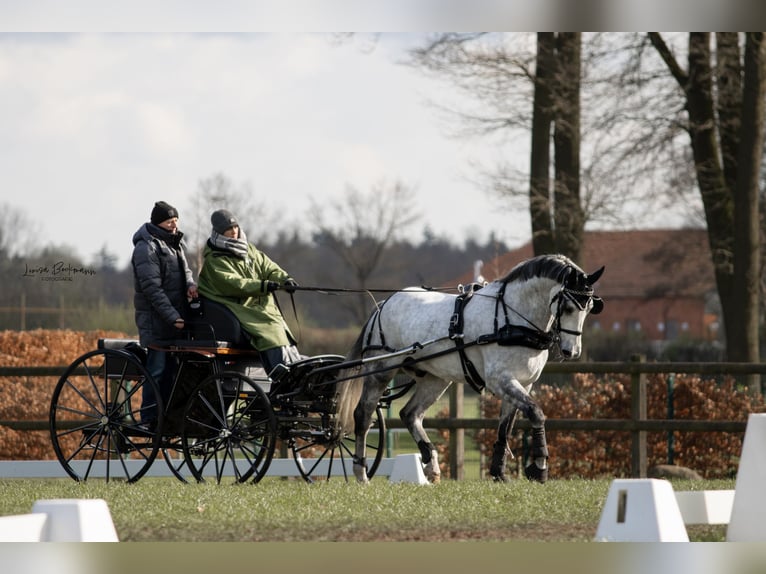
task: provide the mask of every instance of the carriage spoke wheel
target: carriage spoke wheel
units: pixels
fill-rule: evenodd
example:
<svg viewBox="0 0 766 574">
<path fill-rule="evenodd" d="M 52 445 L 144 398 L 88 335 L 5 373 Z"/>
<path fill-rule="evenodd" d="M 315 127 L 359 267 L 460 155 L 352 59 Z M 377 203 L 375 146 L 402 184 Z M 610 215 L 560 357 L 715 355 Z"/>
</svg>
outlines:
<svg viewBox="0 0 766 574">
<path fill-rule="evenodd" d="M 49 431 L 56 456 L 69 476 L 78 481 L 91 479 L 118 480 L 134 483 L 146 473 L 157 455 L 160 444 L 160 434 L 148 431 L 140 425 L 142 394 L 145 386 L 151 386 L 155 397 L 160 397 L 156 383 L 149 375 L 141 362 L 132 354 L 124 350 L 100 349 L 82 355 L 69 366 L 59 380 L 53 392 L 49 414 Z M 157 404 L 158 426 L 162 425 L 162 404 Z"/>
<path fill-rule="evenodd" d="M 186 404 L 182 425 L 181 440 L 185 461 L 192 476 L 199 482 L 211 479 L 219 483 L 226 477 L 233 477 L 235 482 L 260 481 L 266 473 L 273 457 L 276 440 L 276 418 L 267 395 L 255 381 L 239 373 L 225 372 L 207 377 L 195 388 Z"/>
<path fill-rule="evenodd" d="M 320 479 L 328 480 L 336 475 L 347 482 L 354 478 L 353 469 L 353 455 L 355 448 L 355 435 L 351 433 L 334 433 L 322 424 L 320 418 L 307 417 L 304 421 L 298 421 L 292 434 L 296 437 L 289 443 L 300 475 L 309 483 Z M 378 406 L 367 437 L 366 447 L 368 467 L 367 475 L 370 479 L 375 474 L 383 456 L 385 440 L 385 424 L 382 409 Z"/>
<path fill-rule="evenodd" d="M 175 437 L 171 439 L 165 439 L 164 444 L 160 451 L 165 462 L 173 476 L 184 483 L 188 483 L 191 476 L 186 460 L 183 455 L 183 449 L 180 437 Z"/>
</svg>

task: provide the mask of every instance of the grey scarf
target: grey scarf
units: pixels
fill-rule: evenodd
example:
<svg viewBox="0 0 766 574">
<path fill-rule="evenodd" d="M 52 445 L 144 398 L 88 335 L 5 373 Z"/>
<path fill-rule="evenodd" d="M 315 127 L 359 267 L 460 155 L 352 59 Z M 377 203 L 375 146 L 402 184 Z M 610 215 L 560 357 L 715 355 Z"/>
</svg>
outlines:
<svg viewBox="0 0 766 574">
<path fill-rule="evenodd" d="M 248 245 L 247 239 L 243 230 L 239 229 L 239 238 L 230 238 L 218 233 L 214 230 L 211 231 L 210 242 L 213 247 L 227 251 L 240 258 L 245 259 L 247 258 Z"/>
</svg>

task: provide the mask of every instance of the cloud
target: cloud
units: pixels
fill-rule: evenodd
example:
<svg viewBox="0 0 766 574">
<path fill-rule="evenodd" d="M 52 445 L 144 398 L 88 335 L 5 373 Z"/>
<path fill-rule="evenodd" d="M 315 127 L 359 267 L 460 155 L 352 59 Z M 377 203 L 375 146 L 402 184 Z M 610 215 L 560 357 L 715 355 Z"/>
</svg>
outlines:
<svg viewBox="0 0 766 574">
<path fill-rule="evenodd" d="M 425 94 L 437 88 L 397 61 L 418 36 L 402 35 L 357 37 L 340 44 L 329 34 L 44 34 L 27 36 L 0 35 L 0 104 L 6 112 L 0 139 L 0 186 L 11 191 L 8 201 L 40 217 L 40 226 L 49 242 L 72 244 L 85 259 L 105 245 L 124 261 L 130 256 L 132 232 L 146 220 L 155 200 L 162 199 L 177 205 L 183 214 L 199 181 L 219 171 L 236 182 L 251 183 L 256 201 L 290 214 L 300 225 L 307 226 L 308 198 L 339 197 L 349 184 L 365 191 L 386 177 L 417 188 L 419 206 L 430 215 L 429 227 L 457 238 L 466 228 L 488 224 L 496 230 L 502 226 L 499 214 L 487 215 L 490 208 L 485 198 L 460 177 L 468 144 L 446 138 L 441 120 L 424 105 Z M 470 196 L 472 202 L 456 211 L 444 198 Z"/>
</svg>

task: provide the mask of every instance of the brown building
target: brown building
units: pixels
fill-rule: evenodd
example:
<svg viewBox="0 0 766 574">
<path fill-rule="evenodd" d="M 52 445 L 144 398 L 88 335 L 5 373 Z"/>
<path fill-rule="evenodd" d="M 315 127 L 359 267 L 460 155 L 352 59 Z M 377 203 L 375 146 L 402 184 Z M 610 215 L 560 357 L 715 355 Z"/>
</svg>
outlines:
<svg viewBox="0 0 766 574">
<path fill-rule="evenodd" d="M 683 337 L 699 340 L 717 340 L 722 333 L 719 328 L 720 313 L 706 229 L 675 229 L 671 230 L 595 231 L 585 233 L 583 255 L 580 265 L 586 272 L 592 272 L 604 265 L 606 271 L 596 285 L 596 293 L 604 299 L 605 307 L 602 314 L 587 318 L 586 327 L 622 333 L 641 331 L 652 342 L 668 341 Z M 484 264 L 480 269 L 484 279 L 490 281 L 506 273 L 511 267 L 533 255 L 531 242 Z M 473 279 L 473 274 L 466 274 L 457 282 L 466 283 Z"/>
</svg>

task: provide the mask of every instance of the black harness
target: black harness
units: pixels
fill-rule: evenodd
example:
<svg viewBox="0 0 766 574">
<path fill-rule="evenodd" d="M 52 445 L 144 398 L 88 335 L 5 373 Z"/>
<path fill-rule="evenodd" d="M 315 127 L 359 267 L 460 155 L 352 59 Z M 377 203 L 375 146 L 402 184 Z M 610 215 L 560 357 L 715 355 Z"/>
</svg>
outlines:
<svg viewBox="0 0 766 574">
<path fill-rule="evenodd" d="M 509 307 L 504 302 L 505 289 L 508 283 L 503 283 L 496 296 L 494 327 L 493 333 L 479 336 L 476 341 L 477 344 L 484 344 L 495 343 L 501 346 L 521 346 L 537 350 L 549 350 L 558 340 L 557 334 L 553 331 L 544 331 L 527 319 L 523 317 L 532 327 L 521 325 L 511 324 L 508 312 Z M 475 292 L 481 289 L 482 285 L 473 283 L 466 287 L 456 298 L 454 311 L 449 324 L 449 337 L 455 342 L 465 380 L 479 394 L 487 385 L 472 362 L 467 356 L 465 349 L 463 328 L 464 324 L 463 317 L 465 307 L 471 300 Z M 504 326 L 499 326 L 498 321 L 499 309 L 502 304 L 505 322 Z"/>
<path fill-rule="evenodd" d="M 426 372 L 417 370 L 414 365 L 418 362 L 457 351 L 465 380 L 477 393 L 481 393 L 487 385 L 472 362 L 467 356 L 465 349 L 472 346 L 495 343 L 501 346 L 521 346 L 537 350 L 549 350 L 559 342 L 561 332 L 577 336 L 583 332 L 564 328 L 560 325 L 565 301 L 570 301 L 580 309 L 584 309 L 590 299 L 595 299 L 592 289 L 577 290 L 564 284 L 551 302 L 557 301 L 557 309 L 552 327 L 549 331 L 543 330 L 526 317 L 508 305 L 504 299 L 507 282 L 503 282 L 495 297 L 495 312 L 493 333 L 481 335 L 475 341 L 464 342 L 464 309 L 474 296 L 484 285 L 475 283 L 459 287 L 460 292 L 455 301 L 454 311 L 450 318 L 448 329 L 449 338 L 454 341 L 456 347 L 416 359 L 408 358 L 403 363 L 401 367 L 414 370 L 416 375 L 421 376 Z M 371 350 L 381 350 L 391 353 L 398 352 L 386 344 L 383 330 L 379 319 L 386 300 L 382 301 L 370 321 L 370 325 L 364 347 L 364 352 Z M 512 324 L 509 315 L 509 309 L 530 325 Z M 381 343 L 372 345 L 372 336 L 377 331 Z M 504 324 L 500 327 L 498 319 L 501 305 L 503 310 Z"/>
</svg>

